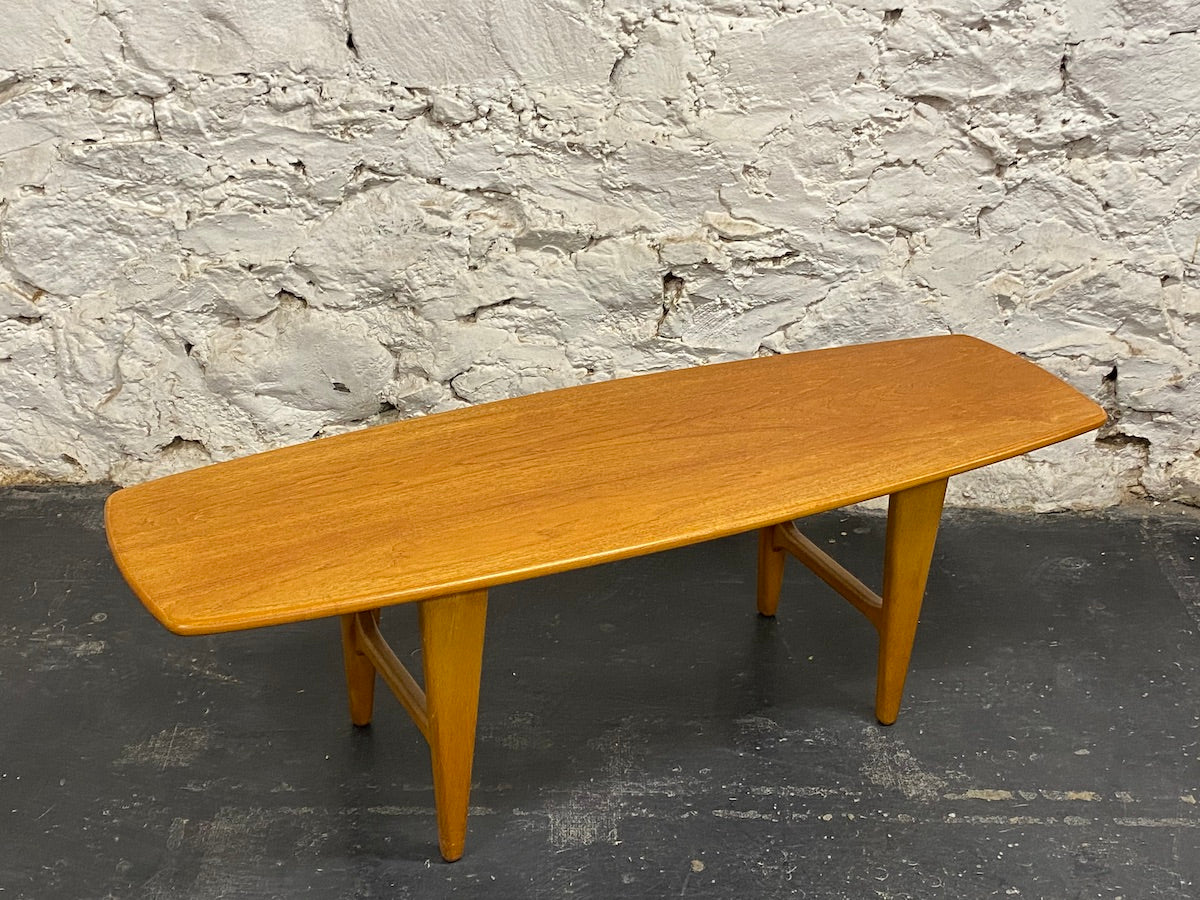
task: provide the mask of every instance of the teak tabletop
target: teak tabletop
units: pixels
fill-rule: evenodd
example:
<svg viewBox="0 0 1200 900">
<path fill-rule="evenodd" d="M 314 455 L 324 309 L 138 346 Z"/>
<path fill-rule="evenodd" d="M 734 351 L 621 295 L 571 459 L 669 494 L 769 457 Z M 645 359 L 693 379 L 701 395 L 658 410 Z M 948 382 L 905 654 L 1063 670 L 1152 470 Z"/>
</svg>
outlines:
<svg viewBox="0 0 1200 900">
<path fill-rule="evenodd" d="M 704 366 L 597 383 L 462 409 L 314 441 L 174 475 L 115 492 L 107 503 L 107 527 L 114 556 L 132 588 L 165 626 L 179 633 L 209 633 L 335 615 L 463 592 L 751 530 L 947 477 L 1094 429 L 1106 419 L 1100 408 L 1033 364 L 971 337 L 945 336 L 847 347 Z"/>
</svg>

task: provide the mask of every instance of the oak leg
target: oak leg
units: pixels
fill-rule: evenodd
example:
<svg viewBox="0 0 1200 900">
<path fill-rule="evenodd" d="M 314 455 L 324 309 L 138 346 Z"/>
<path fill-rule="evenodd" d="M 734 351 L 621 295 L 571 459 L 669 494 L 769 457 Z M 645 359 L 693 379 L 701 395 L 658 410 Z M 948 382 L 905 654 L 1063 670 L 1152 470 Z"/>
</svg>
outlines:
<svg viewBox="0 0 1200 900">
<path fill-rule="evenodd" d="M 891 494 L 889 501 L 881 609 L 879 623 L 879 647 L 876 704 L 876 716 L 880 723 L 890 725 L 897 719 L 945 494 L 946 479 Z"/>
<path fill-rule="evenodd" d="M 440 851 L 447 863 L 462 857 L 465 839 L 477 716 L 487 597 L 486 590 L 447 596 L 419 603 L 419 613 L 423 652 L 428 729 L 426 735 L 430 747 Z"/>
<path fill-rule="evenodd" d="M 776 525 L 760 529 L 759 540 L 757 582 L 757 611 L 764 616 L 772 617 L 776 614 L 783 579 L 786 554 L 784 550 L 777 546 L 775 539 Z"/>
<path fill-rule="evenodd" d="M 359 648 L 353 614 L 341 616 L 343 656 L 347 685 L 351 720 L 355 726 L 367 726 L 372 719 L 376 671 L 374 666 Z M 380 610 L 371 611 L 375 621 L 379 622 Z"/>
</svg>

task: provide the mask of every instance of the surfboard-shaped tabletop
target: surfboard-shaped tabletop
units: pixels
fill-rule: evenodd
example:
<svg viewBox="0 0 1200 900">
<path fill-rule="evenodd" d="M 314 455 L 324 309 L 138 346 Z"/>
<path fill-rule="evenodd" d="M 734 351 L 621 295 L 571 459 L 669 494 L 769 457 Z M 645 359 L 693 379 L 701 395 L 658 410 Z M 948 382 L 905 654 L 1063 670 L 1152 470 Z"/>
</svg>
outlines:
<svg viewBox="0 0 1200 900">
<path fill-rule="evenodd" d="M 941 336 L 796 353 L 638 376 L 521 397 L 349 433 L 224 462 L 119 490 L 107 500 L 106 523 L 111 549 L 127 582 L 162 623 L 177 633 L 210 633 L 327 616 L 490 586 L 733 534 L 901 490 L 1014 456 L 1098 428 L 1106 419 L 1100 407 L 1063 382 L 1017 356 L 970 337 Z"/>
</svg>

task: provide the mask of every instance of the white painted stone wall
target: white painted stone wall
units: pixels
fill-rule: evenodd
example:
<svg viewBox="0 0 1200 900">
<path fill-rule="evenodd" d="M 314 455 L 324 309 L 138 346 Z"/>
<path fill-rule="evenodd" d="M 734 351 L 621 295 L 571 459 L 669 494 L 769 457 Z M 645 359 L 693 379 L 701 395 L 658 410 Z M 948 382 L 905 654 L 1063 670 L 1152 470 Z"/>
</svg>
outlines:
<svg viewBox="0 0 1200 900">
<path fill-rule="evenodd" d="M 655 369 L 859 341 L 951 331 L 974 334 L 1031 357 L 1105 403 L 1115 420 L 1104 432 L 952 483 L 951 502 L 1035 508 L 1107 506 L 1133 494 L 1200 503 L 1200 0 L 643 0 L 7 0 L 0 32 L 0 472 L 7 478 L 129 481 L 318 435 L 495 398 Z"/>
</svg>

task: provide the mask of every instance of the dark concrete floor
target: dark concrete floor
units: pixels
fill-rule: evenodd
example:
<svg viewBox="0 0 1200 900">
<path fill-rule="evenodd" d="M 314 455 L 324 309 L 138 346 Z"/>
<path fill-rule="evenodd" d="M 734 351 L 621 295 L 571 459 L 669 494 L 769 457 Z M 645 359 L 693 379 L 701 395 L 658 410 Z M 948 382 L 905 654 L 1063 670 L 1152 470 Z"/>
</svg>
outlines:
<svg viewBox="0 0 1200 900">
<path fill-rule="evenodd" d="M 1200 896 L 1200 521 L 1188 516 L 1032 517 L 955 513 L 943 525 L 901 719 L 886 730 L 871 715 L 875 643 L 868 624 L 797 565 L 790 566 L 778 620 L 758 619 L 752 602 L 755 541 L 750 535 L 498 589 L 492 593 L 467 856 L 452 866 L 438 859 L 426 749 L 401 709 L 383 691 L 374 726 L 359 731 L 347 723 L 336 622 L 327 621 L 207 638 L 180 638 L 161 629 L 122 583 L 104 547 L 100 488 L 0 489 L 0 898 L 720 897 L 727 898 L 1143 898 Z M 876 571 L 884 524 L 877 516 L 832 514 L 808 521 L 806 530 L 853 568 Z M 397 607 L 383 621 L 401 657 L 413 653 L 413 610 Z"/>
</svg>

